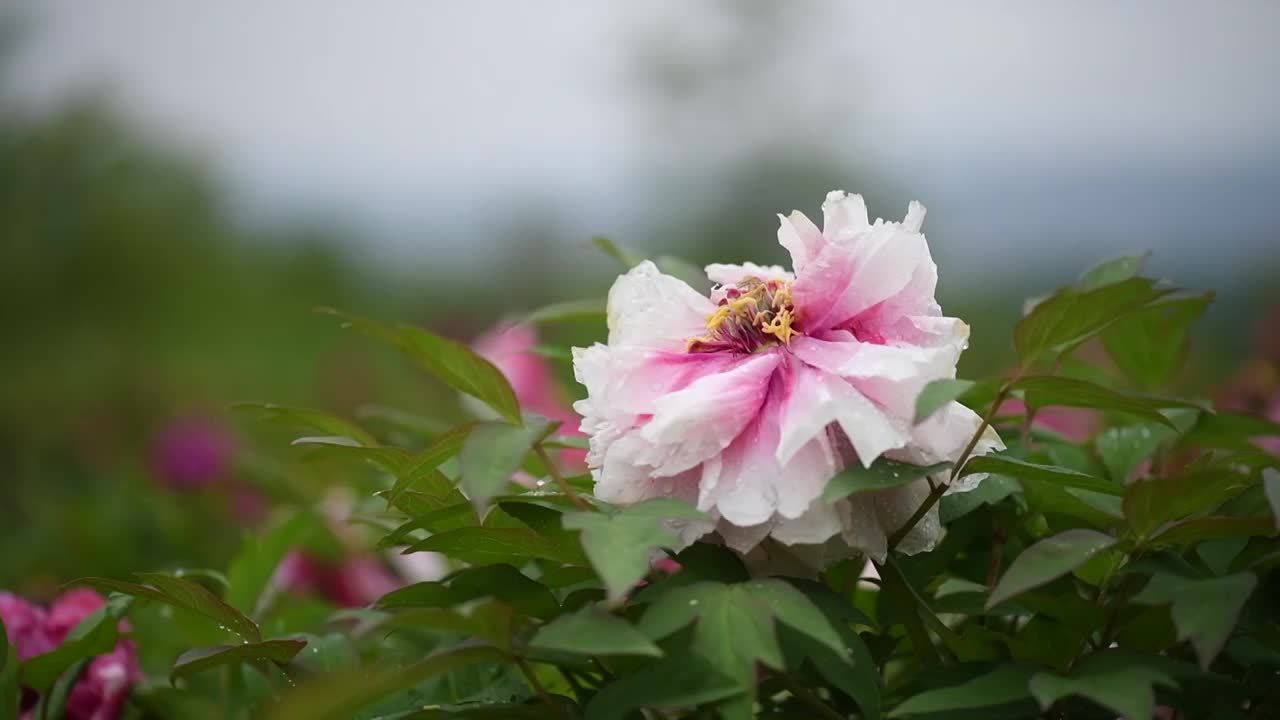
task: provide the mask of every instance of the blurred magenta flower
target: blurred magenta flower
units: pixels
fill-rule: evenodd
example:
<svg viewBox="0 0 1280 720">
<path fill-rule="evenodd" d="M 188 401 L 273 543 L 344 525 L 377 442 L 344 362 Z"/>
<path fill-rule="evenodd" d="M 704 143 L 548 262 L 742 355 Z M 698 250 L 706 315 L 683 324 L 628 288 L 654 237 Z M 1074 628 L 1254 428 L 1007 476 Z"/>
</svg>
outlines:
<svg viewBox="0 0 1280 720">
<path fill-rule="evenodd" d="M 23 660 L 52 650 L 85 618 L 105 605 L 105 599 L 92 590 L 79 588 L 69 591 L 56 600 L 48 611 L 7 593 L 0 593 L 0 618 L 4 621 L 9 640 L 16 647 L 19 658 Z M 93 658 L 69 693 L 64 717 L 70 720 L 114 720 L 119 717 L 132 684 L 143 679 L 135 647 L 131 640 L 121 639 L 110 652 Z M 128 630 L 127 622 L 120 621 L 121 630 Z M 33 702 L 33 696 L 25 698 Z"/>
<path fill-rule="evenodd" d="M 575 373 L 589 395 L 575 406 L 592 441 L 588 461 L 596 480 L 596 495 L 612 503 L 631 504 L 656 496 L 679 496 L 709 514 L 727 543 L 745 553 L 769 536 L 787 545 L 819 545 L 838 535 L 846 545 L 882 558 L 889 534 L 904 524 L 930 491 L 926 479 L 886 492 L 860 494 L 832 505 L 820 500 L 826 482 L 850 461 L 868 465 L 881 456 L 917 464 L 956 460 L 981 423 L 979 416 L 954 401 L 917 426 L 912 423 L 916 396 L 929 381 L 953 377 L 957 359 L 967 344 L 968 327 L 958 319 L 943 316 L 934 296 L 938 273 L 921 230 L 925 209 L 913 201 L 903 222 L 869 221 L 862 197 L 833 191 L 826 199 L 821 231 L 799 211 L 781 219 L 778 240 L 791 254 L 794 272 L 751 264 L 707 266 L 707 276 L 716 284 L 708 298 L 646 261 L 615 281 L 608 300 L 609 344 L 574 350 Z M 942 534 L 935 507 L 904 540 L 900 548 L 911 553 L 932 547 Z M 692 523 L 681 530 L 686 543 L 713 528 L 705 523 Z M 980 453 L 1003 446 L 992 431 L 976 447 Z M 971 490 L 982 478 L 971 476 L 948 491 Z"/>
<path fill-rule="evenodd" d="M 230 467 L 235 445 L 233 437 L 225 427 L 213 420 L 203 417 L 189 417 L 174 422 L 161 430 L 152 442 L 151 457 L 151 467 L 154 475 L 168 485 L 178 488 L 197 488 L 206 487 L 217 482 L 225 477 Z"/>
<path fill-rule="evenodd" d="M 1097 411 L 1064 407 L 1043 408 L 1034 415 L 1033 425 L 1050 430 L 1074 442 L 1080 442 L 1088 438 L 1101 427 Z M 1015 398 L 1006 401 L 1000 406 L 999 415 L 1026 415 L 1026 404 L 1021 400 Z"/>
<path fill-rule="evenodd" d="M 508 379 L 522 408 L 562 423 L 557 432 L 566 435 L 583 435 L 579 427 L 582 418 L 574 411 L 565 397 L 564 390 L 556 380 L 546 359 L 534 351 L 538 341 L 537 332 L 533 327 L 521 324 L 501 325 L 480 337 L 473 343 L 473 350 L 496 366 Z M 560 461 L 575 468 L 585 467 L 586 450 L 564 449 L 560 454 Z"/>
<path fill-rule="evenodd" d="M 1256 415 L 1280 424 L 1280 359 L 1274 362 L 1263 356 L 1247 362 L 1218 393 L 1217 403 L 1220 408 Z M 1252 442 L 1268 452 L 1280 454 L 1280 437 L 1257 437 Z"/>
<path fill-rule="evenodd" d="M 356 607 L 370 604 L 382 596 L 404 585 L 402 581 L 384 567 L 375 556 L 357 555 L 333 561 L 323 559 L 296 548 L 286 555 L 277 569 L 273 582 L 278 589 L 295 594 L 310 594 L 322 597 L 344 607 Z"/>
</svg>

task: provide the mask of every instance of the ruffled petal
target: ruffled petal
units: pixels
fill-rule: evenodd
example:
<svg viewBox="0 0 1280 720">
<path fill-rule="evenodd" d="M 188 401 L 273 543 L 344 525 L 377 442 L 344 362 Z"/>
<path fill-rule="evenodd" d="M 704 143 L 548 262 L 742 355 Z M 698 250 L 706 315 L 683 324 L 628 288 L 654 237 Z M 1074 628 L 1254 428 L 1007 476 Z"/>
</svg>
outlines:
<svg viewBox="0 0 1280 720">
<path fill-rule="evenodd" d="M 777 447 L 777 457 L 784 461 L 789 460 L 812 439 L 824 434 L 828 425 L 837 423 L 848 437 L 862 463 L 867 466 L 886 451 L 906 444 L 909 438 L 905 422 L 887 415 L 846 380 L 817 368 L 798 362 L 794 375 L 794 381 L 783 416 L 781 437 Z"/>
<path fill-rule="evenodd" d="M 709 279 L 714 283 L 726 286 L 733 286 L 748 278 L 755 277 L 766 281 L 775 279 L 789 281 L 794 279 L 792 273 L 777 265 L 763 266 L 748 262 L 740 265 L 734 264 L 712 264 L 705 267 L 705 271 Z"/>
<path fill-rule="evenodd" d="M 850 195 L 843 191 L 831 191 L 827 196 L 822 206 L 824 217 L 823 235 L 831 242 L 845 242 L 850 240 L 857 234 L 870 227 L 866 203 L 860 194 Z"/>
<path fill-rule="evenodd" d="M 779 215 L 780 224 L 777 234 L 779 243 L 791 254 L 793 271 L 798 274 L 804 272 L 809 263 L 818 256 L 827 243 L 822 232 L 802 212 L 794 211 L 788 216 Z"/>
<path fill-rule="evenodd" d="M 634 345 L 677 351 L 682 351 L 688 339 L 702 334 L 705 330 L 705 318 L 716 309 L 712 302 L 679 279 L 661 273 L 651 261 L 644 261 L 619 278 L 610 290 L 607 303 L 609 335 L 608 342 L 609 346 Z"/>
<path fill-rule="evenodd" d="M 640 436 L 652 446 L 642 459 L 657 475 L 669 475 L 689 469 L 726 448 L 758 413 L 769 391 L 770 380 L 779 362 L 779 355 L 776 351 L 753 355 L 729 369 L 702 376 L 683 389 L 660 396 L 655 402 L 653 417 L 640 430 Z"/>
</svg>

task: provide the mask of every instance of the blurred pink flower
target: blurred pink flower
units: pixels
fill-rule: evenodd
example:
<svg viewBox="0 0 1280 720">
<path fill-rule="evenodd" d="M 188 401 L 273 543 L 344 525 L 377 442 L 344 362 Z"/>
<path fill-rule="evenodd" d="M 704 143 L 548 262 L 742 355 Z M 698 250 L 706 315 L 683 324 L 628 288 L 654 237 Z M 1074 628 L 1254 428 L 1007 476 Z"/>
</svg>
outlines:
<svg viewBox="0 0 1280 720">
<path fill-rule="evenodd" d="M 55 601 L 48 612 L 8 593 L 0 593 L 0 618 L 4 621 L 10 642 L 16 646 L 18 657 L 23 660 L 53 650 L 84 619 L 105 605 L 105 600 L 93 590 L 79 588 L 69 591 Z M 113 720 L 119 716 L 132 684 L 143 679 L 135 647 L 131 640 L 121 639 L 110 652 L 93 658 L 68 695 L 65 717 L 71 720 Z M 128 630 L 128 624 L 121 620 L 121 630 Z"/>
<path fill-rule="evenodd" d="M 980 424 L 978 415 L 953 402 L 919 425 L 912 425 L 916 397 L 928 381 L 953 377 L 956 361 L 967 343 L 968 326 L 942 314 L 934 296 L 938 273 L 920 229 L 926 211 L 913 202 L 903 223 L 869 222 L 862 197 L 834 191 L 826 198 L 822 231 L 798 211 L 781 219 L 778 240 L 791 253 L 794 272 L 751 264 L 707 266 L 707 276 L 716 284 L 708 298 L 646 261 L 618 279 L 608 294 L 609 344 L 574 350 L 575 373 L 589 397 L 575 405 L 592 443 L 588 458 L 599 497 L 625 505 L 660 496 L 679 496 L 707 513 L 715 524 L 691 523 L 680 529 L 686 543 L 715 528 L 733 548 L 745 553 L 769 536 L 787 545 L 821 545 L 833 537 L 880 558 L 886 553 L 887 536 L 906 522 L 930 491 L 926 479 L 885 492 L 860 494 L 830 505 L 820 499 L 827 481 L 849 462 L 868 464 L 882 456 L 917 464 L 956 459 Z M 899 546 L 910 553 L 931 547 L 942 534 L 935 507 Z M 977 447 L 980 453 L 1002 445 L 990 432 Z M 982 478 L 971 476 L 948 491 L 971 490 Z M 947 482 L 945 472 L 932 480 Z"/>
<path fill-rule="evenodd" d="M 377 558 L 366 555 L 357 555 L 335 561 L 328 561 L 296 549 L 289 552 L 280 563 L 272 583 L 281 590 L 292 593 L 317 595 L 344 607 L 356 607 L 370 604 L 382 596 L 404 585 L 402 581 L 385 568 Z"/>
<path fill-rule="evenodd" d="M 0 621 L 3 621 L 9 643 L 15 647 L 19 661 L 24 661 L 32 657 L 52 650 L 57 643 L 50 639 L 46 626 L 47 612 L 42 608 L 10 593 L 0 591 Z"/>
<path fill-rule="evenodd" d="M 230 466 L 235 444 L 231 434 L 221 425 L 207 418 L 191 417 L 174 422 L 163 429 L 153 440 L 151 454 L 151 468 L 155 476 L 168 485 L 180 488 L 195 488 L 206 487 L 224 478 Z"/>
<path fill-rule="evenodd" d="M 496 327 L 473 342 L 473 350 L 496 366 L 508 379 L 522 408 L 562 423 L 557 432 L 566 435 L 583 435 L 579 429 L 581 418 L 571 407 L 564 395 L 563 389 L 555 379 L 546 359 L 534 351 L 538 341 L 536 330 L 528 325 L 512 324 Z M 565 449 L 560 452 L 560 462 L 575 468 L 585 467 L 586 450 Z"/>
<path fill-rule="evenodd" d="M 1084 409 L 1061 407 L 1052 407 L 1039 410 L 1034 417 L 1033 425 L 1055 432 L 1069 440 L 1079 442 L 1088 438 L 1100 428 L 1100 421 L 1096 412 Z M 999 409 L 999 415 L 1026 415 L 1026 406 L 1024 402 L 1016 398 L 1005 401 Z"/>
</svg>

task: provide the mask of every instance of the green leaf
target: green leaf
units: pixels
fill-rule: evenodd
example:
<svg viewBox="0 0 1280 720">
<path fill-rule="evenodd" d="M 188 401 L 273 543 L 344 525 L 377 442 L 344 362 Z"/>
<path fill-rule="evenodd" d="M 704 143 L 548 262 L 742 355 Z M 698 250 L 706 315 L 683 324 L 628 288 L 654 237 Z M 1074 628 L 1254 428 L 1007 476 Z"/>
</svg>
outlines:
<svg viewBox="0 0 1280 720">
<path fill-rule="evenodd" d="M 405 491 L 412 488 L 429 479 L 444 477 L 436 470 L 439 466 L 460 452 L 475 423 L 466 423 L 450 429 L 438 435 L 420 452 L 409 463 L 392 488 L 386 496 L 389 504 L 393 505 Z M 453 488 L 446 480 L 446 486 Z"/>
<path fill-rule="evenodd" d="M 964 492 L 955 492 L 944 495 L 939 502 L 939 518 L 943 525 L 947 525 L 984 505 L 995 505 L 1009 497 L 1018 493 L 1022 488 L 1016 480 L 1002 475 L 990 475 L 974 489 Z"/>
<path fill-rule="evenodd" d="M 1182 439 L 1182 444 L 1191 447 L 1232 449 L 1253 451 L 1257 449 L 1252 442 L 1257 438 L 1280 437 L 1280 425 L 1264 418 L 1246 414 L 1223 412 L 1201 414 L 1196 424 Z"/>
<path fill-rule="evenodd" d="M 1062 515 L 1081 520 L 1090 525 L 1105 528 L 1120 524 L 1124 521 L 1119 499 L 1112 495 L 1104 495 L 1074 488 L 1068 488 L 1031 478 L 1025 478 L 1020 481 L 1027 507 L 1032 510 L 1049 515 Z"/>
<path fill-rule="evenodd" d="M 1019 380 L 1013 387 L 1024 391 L 1026 404 L 1030 412 L 1037 412 L 1042 408 L 1052 406 L 1078 407 L 1118 412 L 1137 416 L 1173 428 L 1172 422 L 1157 410 L 1162 408 L 1175 407 L 1195 407 L 1189 403 L 1174 400 L 1125 395 L 1084 380 L 1054 376 L 1029 376 Z"/>
<path fill-rule="evenodd" d="M 303 512 L 294 515 L 265 533 L 260 540 L 250 535 L 245 538 L 239 552 L 228 566 L 228 588 L 225 598 L 227 603 L 238 609 L 255 617 L 260 615 L 264 592 L 282 559 L 291 548 L 304 544 L 309 537 L 320 530 L 319 520 L 312 514 Z"/>
<path fill-rule="evenodd" d="M 86 657 L 76 661 L 63 673 L 58 677 L 49 690 L 42 695 L 36 705 L 31 711 L 29 717 L 34 718 L 63 718 L 65 714 L 68 700 L 72 690 L 90 664 L 91 658 Z"/>
<path fill-rule="evenodd" d="M 1268 537 L 1274 535 L 1276 531 L 1272 521 L 1264 517 L 1199 517 L 1185 520 L 1172 524 L 1151 538 L 1146 544 L 1153 547 L 1192 545 L 1209 540 L 1240 537 Z"/>
<path fill-rule="evenodd" d="M 542 307 L 526 316 L 522 322 L 529 324 L 535 324 L 559 322 L 575 320 L 599 320 L 603 322 L 606 317 L 606 301 L 602 298 L 585 299 L 561 302 Z"/>
<path fill-rule="evenodd" d="M 1174 688 L 1178 685 L 1165 673 L 1143 663 L 1143 658 L 1116 652 L 1103 652 L 1087 658 L 1067 677 L 1047 672 L 1038 673 L 1030 679 L 1030 690 L 1045 712 L 1057 701 L 1068 696 L 1084 697 L 1127 718 L 1150 718 L 1154 716 L 1155 695 L 1153 684 Z"/>
<path fill-rule="evenodd" d="M 490 499 L 505 488 L 522 465 L 526 455 L 534 445 L 552 433 L 560 423 L 532 415 L 523 426 L 499 422 L 478 423 L 464 442 L 459 455 L 460 482 L 467 495 L 481 513 L 487 507 Z"/>
<path fill-rule="evenodd" d="M 158 589 L 166 602 L 192 611 L 218 622 L 221 627 L 238 635 L 248 642 L 259 642 L 262 638 L 258 626 L 251 620 L 233 607 L 214 595 L 202 586 L 191 581 L 160 573 L 137 573 L 139 578 Z"/>
<path fill-rule="evenodd" d="M 19 681 L 20 664 L 16 652 L 16 647 L 8 642 L 2 618 L 0 621 L 0 720 L 17 720 L 21 699 L 21 689 Z"/>
<path fill-rule="evenodd" d="M 680 545 L 679 538 L 660 521 L 667 519 L 705 521 L 705 516 L 683 502 L 667 498 L 646 501 L 622 510 L 612 515 L 601 513 L 568 513 L 563 516 L 564 528 L 581 530 L 581 545 L 592 566 L 604 582 L 610 602 L 617 603 L 649 571 L 651 553 L 658 548 L 674 548 Z"/>
<path fill-rule="evenodd" d="M 1110 427 L 1103 431 L 1095 440 L 1095 447 L 1112 480 L 1118 483 L 1127 483 L 1138 467 L 1153 456 L 1161 444 L 1175 436 L 1175 431 L 1165 426 L 1152 423 L 1138 423 L 1131 425 Z"/>
<path fill-rule="evenodd" d="M 170 674 L 170 683 L 175 685 L 177 679 L 203 670 L 230 665 L 237 665 L 246 661 L 264 660 L 280 665 L 288 664 L 307 644 L 306 640 L 279 639 L 236 645 L 220 645 L 193 649 L 183 653 L 175 662 Z"/>
<path fill-rule="evenodd" d="M 488 405 L 503 418 L 516 425 L 523 423 L 518 402 L 507 379 L 496 367 L 463 344 L 440 336 L 418 327 L 403 325 L 391 327 L 368 319 L 347 315 L 326 308 L 325 313 L 340 317 L 344 327 L 352 328 L 396 345 L 422 368 L 456 390 L 476 398 Z"/>
<path fill-rule="evenodd" d="M 953 713 L 964 710 L 991 708 L 1016 702 L 1030 698 L 1028 683 L 1035 669 L 1019 665 L 1004 665 L 986 674 L 959 685 L 928 690 L 911 697 L 888 713 L 888 717 L 898 717 L 936 713 Z"/>
<path fill-rule="evenodd" d="M 1150 255 L 1150 251 L 1145 251 L 1136 255 L 1115 257 L 1101 262 L 1083 273 L 1077 283 L 1077 287 L 1082 290 L 1087 291 L 1133 278 L 1140 273 Z"/>
<path fill-rule="evenodd" d="M 693 654 L 669 657 L 659 662 L 645 666 L 608 684 L 591 699 L 586 709 L 586 720 L 622 720 L 629 717 L 632 712 L 646 707 L 658 710 L 683 708 L 711 703 L 742 694 L 744 690 L 738 682 L 724 675 L 707 659 Z"/>
<path fill-rule="evenodd" d="M 30 658 L 21 665 L 20 674 L 21 684 L 40 692 L 47 692 L 59 677 L 78 661 L 109 652 L 116 646 L 118 635 L 118 622 L 127 610 L 132 598 L 117 595 L 111 597 L 105 606 L 93 612 L 78 623 L 56 648 L 46 653 Z"/>
<path fill-rule="evenodd" d="M 852 463 L 829 481 L 823 495 L 823 500 L 828 503 L 835 502 L 851 495 L 867 492 L 883 491 L 911 483 L 921 478 L 936 474 L 950 467 L 950 463 L 945 462 L 927 466 L 914 465 L 883 458 L 874 461 L 870 467 L 865 467 L 860 463 Z"/>
<path fill-rule="evenodd" d="M 1179 641 L 1190 640 L 1202 667 L 1207 670 L 1228 639 L 1242 609 L 1257 584 L 1257 579 L 1251 572 L 1200 580 L 1186 578 L 1166 573 L 1159 573 L 1152 576 L 1147 585 L 1132 601 L 1139 604 L 1170 605 Z"/>
<path fill-rule="evenodd" d="M 1189 327 L 1204 311 L 1214 298 L 1212 292 L 1199 295 L 1165 299 L 1115 322 L 1102 335 L 1103 343 L 1109 355 L 1118 368 L 1145 389 L 1154 390 L 1167 386 L 1184 366 L 1189 346 Z"/>
<path fill-rule="evenodd" d="M 474 565 L 480 565 L 540 558 L 568 564 L 586 564 L 581 549 L 568 544 L 554 541 L 526 528 L 503 528 L 465 527 L 433 535 L 412 545 L 406 552 L 434 551 Z"/>
<path fill-rule="evenodd" d="M 409 454 L 401 448 L 386 446 L 363 446 L 353 439 L 343 436 L 297 437 L 290 445 L 304 447 L 310 450 L 306 460 L 338 459 L 350 461 L 355 460 L 363 460 L 379 466 L 393 475 L 399 475 L 409 460 Z"/>
<path fill-rule="evenodd" d="M 694 265 L 683 259 L 668 255 L 661 255 L 654 259 L 655 266 L 663 273 L 677 278 L 704 294 L 710 283 L 703 268 Z"/>
<path fill-rule="evenodd" d="M 378 442 L 369 433 L 353 423 L 321 411 L 303 408 L 290 407 L 266 403 L 241 402 L 232 405 L 233 410 L 256 412 L 262 419 L 273 422 L 297 425 L 319 431 L 327 436 L 339 436 L 348 438 L 363 446 L 376 446 Z"/>
<path fill-rule="evenodd" d="M 968 475 L 974 473 L 986 473 L 1010 476 L 1020 479 L 1028 478 L 1058 485 L 1086 490 L 1103 494 L 1120 496 L 1123 488 L 1111 482 L 1069 468 L 1033 463 L 1004 455 L 985 455 L 973 457 L 966 463 L 961 475 Z"/>
<path fill-rule="evenodd" d="M 746 590 L 744 585 L 726 585 L 707 581 L 672 589 L 661 595 L 652 603 L 641 619 L 640 630 L 656 640 L 666 637 L 696 621 L 692 648 L 698 654 L 709 659 L 717 671 L 738 681 L 743 689 L 750 689 L 754 683 L 757 662 L 778 671 L 784 668 L 784 659 L 778 642 L 771 608 L 757 593 Z"/>
<path fill-rule="evenodd" d="M 1252 484 L 1251 478 L 1223 468 L 1214 468 L 1188 470 L 1171 478 L 1152 477 L 1131 483 L 1125 488 L 1123 506 L 1125 517 L 1137 537 L 1144 538 L 1166 522 L 1212 510 L 1228 499 L 1240 493 Z"/>
<path fill-rule="evenodd" d="M 950 403 L 974 387 L 977 383 L 968 380 L 944 378 L 930 382 L 925 386 L 917 397 L 915 406 L 914 423 L 919 424 Z"/>
<path fill-rule="evenodd" d="M 426 607 L 443 607 L 459 605 L 481 597 L 493 597 L 506 603 L 521 614 L 546 619 L 555 618 L 560 612 L 560 605 L 549 589 L 540 583 L 527 577 L 512 565 L 497 564 L 464 569 L 450 576 L 446 582 L 420 582 L 394 591 L 382 597 L 377 604 L 383 608 Z"/>
<path fill-rule="evenodd" d="M 1063 288 L 1036 305 L 1034 309 L 1019 322 L 1015 330 L 1015 346 L 1024 368 L 1029 367 L 1045 355 L 1068 351 L 1088 340 L 1112 323 L 1144 307 L 1173 291 L 1173 288 L 1157 288 L 1152 280 L 1143 278 L 1131 278 L 1091 289 Z"/>
<path fill-rule="evenodd" d="M 430 678 L 471 664 L 503 662 L 506 655 L 494 647 L 471 645 L 440 651 L 407 666 L 376 666 L 362 671 L 322 675 L 288 693 L 261 715 L 266 720 L 348 720 L 356 716 L 359 710 L 389 695 L 413 687 Z"/>
<path fill-rule="evenodd" d="M 531 647 L 542 650 L 566 652 L 590 656 L 661 656 L 662 652 L 651 640 L 624 620 L 591 608 L 585 608 L 580 612 L 561 616 L 540 629 L 530 642 Z"/>
<path fill-rule="evenodd" d="M 627 271 L 643 261 L 643 257 L 603 236 L 597 236 L 592 238 L 593 245 L 620 263 Z"/>
<path fill-rule="evenodd" d="M 987 610 L 1023 592 L 1045 584 L 1072 571 L 1097 553 L 1115 545 L 1116 539 L 1099 532 L 1085 529 L 1073 529 L 1040 541 L 1029 547 L 1016 558 L 993 590 L 986 604 Z"/>
</svg>

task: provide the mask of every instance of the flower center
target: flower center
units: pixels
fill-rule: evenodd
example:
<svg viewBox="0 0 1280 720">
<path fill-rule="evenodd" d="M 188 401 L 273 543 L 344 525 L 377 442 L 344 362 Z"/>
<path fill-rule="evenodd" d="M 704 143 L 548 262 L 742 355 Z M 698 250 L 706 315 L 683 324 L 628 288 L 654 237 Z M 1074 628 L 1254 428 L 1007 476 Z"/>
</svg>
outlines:
<svg viewBox="0 0 1280 720">
<path fill-rule="evenodd" d="M 783 280 L 765 280 L 749 276 L 733 287 L 716 287 L 711 294 L 712 299 L 717 301 L 718 307 L 706 320 L 707 334 L 687 340 L 686 350 L 693 353 L 726 352 L 750 354 L 766 347 L 789 344 L 792 337 L 802 333 L 794 327 L 796 319 L 789 283 Z"/>
</svg>

